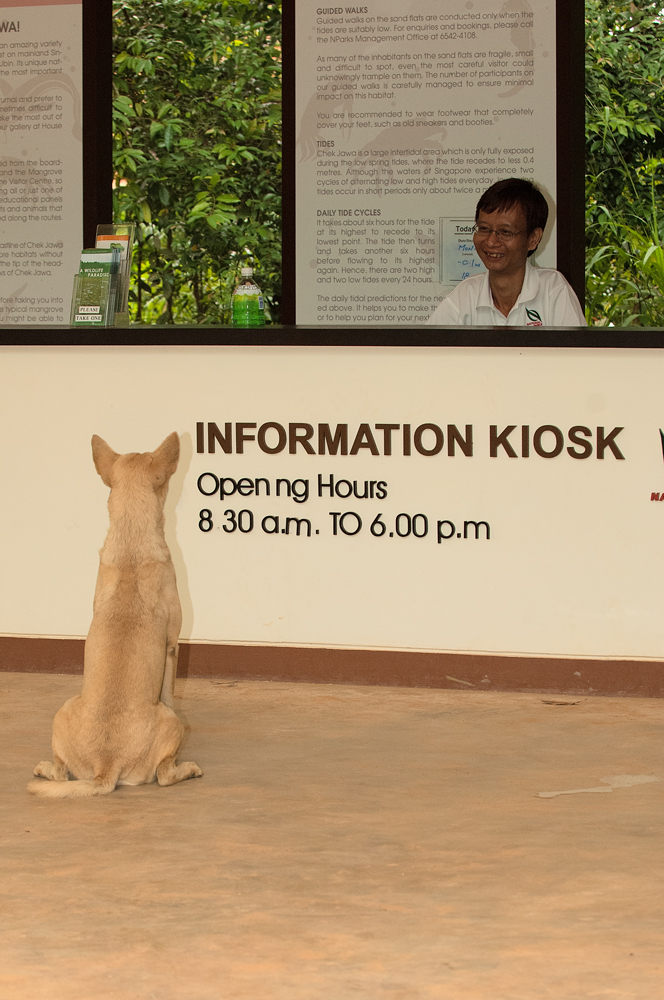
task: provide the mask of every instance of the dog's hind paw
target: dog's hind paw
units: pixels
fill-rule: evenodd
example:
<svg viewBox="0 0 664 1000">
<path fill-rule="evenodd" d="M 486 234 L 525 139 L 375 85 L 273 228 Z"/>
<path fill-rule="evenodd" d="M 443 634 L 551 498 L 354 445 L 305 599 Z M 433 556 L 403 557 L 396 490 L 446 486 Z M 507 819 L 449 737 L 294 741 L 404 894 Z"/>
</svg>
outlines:
<svg viewBox="0 0 664 1000">
<path fill-rule="evenodd" d="M 157 779 L 160 785 L 170 785 L 195 777 L 200 777 L 203 773 L 201 768 L 194 762 L 183 762 L 175 765 L 172 758 L 168 758 L 161 762 L 157 768 Z"/>
<path fill-rule="evenodd" d="M 34 768 L 33 774 L 38 777 L 42 777 L 52 781 L 53 776 L 52 771 L 53 764 L 49 761 L 42 761 Z"/>
</svg>

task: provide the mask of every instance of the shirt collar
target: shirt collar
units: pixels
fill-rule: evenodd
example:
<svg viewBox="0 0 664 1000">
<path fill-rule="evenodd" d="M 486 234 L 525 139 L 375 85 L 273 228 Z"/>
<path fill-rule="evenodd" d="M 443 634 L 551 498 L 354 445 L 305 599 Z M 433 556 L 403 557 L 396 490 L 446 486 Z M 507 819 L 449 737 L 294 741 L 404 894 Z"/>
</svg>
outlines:
<svg viewBox="0 0 664 1000">
<path fill-rule="evenodd" d="M 490 289 L 489 276 L 489 272 L 485 271 L 484 276 L 484 280 L 478 297 L 477 308 L 487 308 L 494 309 L 495 307 Z"/>
<path fill-rule="evenodd" d="M 540 278 L 536 268 L 533 267 L 527 259 L 524 280 L 521 291 L 514 308 L 521 304 L 534 300 L 536 298 L 539 291 Z"/>
<path fill-rule="evenodd" d="M 527 259 L 524 279 L 521 291 L 511 312 L 518 308 L 519 305 L 529 302 L 535 299 L 539 291 L 540 278 L 536 268 L 535 269 Z M 496 309 L 491 292 L 489 280 L 489 273 L 487 270 L 484 275 L 484 281 L 479 294 L 477 304 L 477 308 L 483 308 Z"/>
</svg>

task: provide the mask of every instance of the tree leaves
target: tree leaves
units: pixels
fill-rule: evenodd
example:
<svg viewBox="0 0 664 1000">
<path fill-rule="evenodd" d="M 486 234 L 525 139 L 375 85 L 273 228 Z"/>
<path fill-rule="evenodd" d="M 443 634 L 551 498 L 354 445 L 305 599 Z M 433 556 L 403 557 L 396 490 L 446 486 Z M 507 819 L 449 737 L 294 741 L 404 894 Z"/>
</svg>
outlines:
<svg viewBox="0 0 664 1000">
<path fill-rule="evenodd" d="M 138 223 L 138 245 L 131 299 L 134 316 L 141 321 L 216 322 L 228 321 L 230 296 L 241 263 L 251 261 L 275 316 L 280 302 L 281 61 L 279 4 L 259 1 L 232 0 L 114 0 L 115 43 L 114 148 L 116 218 Z"/>
<path fill-rule="evenodd" d="M 664 255 L 661 244 L 664 233 L 664 214 L 661 210 L 664 158 L 664 0 L 586 0 L 586 223 L 587 245 L 586 280 L 586 311 L 589 322 L 616 325 L 664 325 Z"/>
</svg>

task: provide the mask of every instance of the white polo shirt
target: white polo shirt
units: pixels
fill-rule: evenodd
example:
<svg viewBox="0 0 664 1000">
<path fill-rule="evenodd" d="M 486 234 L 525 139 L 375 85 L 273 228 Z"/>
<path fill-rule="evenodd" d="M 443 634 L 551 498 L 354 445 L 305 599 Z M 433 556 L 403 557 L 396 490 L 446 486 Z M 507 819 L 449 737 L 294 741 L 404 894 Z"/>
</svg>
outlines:
<svg viewBox="0 0 664 1000">
<path fill-rule="evenodd" d="M 535 268 L 527 261 L 524 281 L 519 297 L 507 317 L 502 314 L 494 304 L 490 288 L 488 272 L 462 280 L 439 304 L 428 320 L 428 324 L 456 326 L 507 326 L 528 327 L 532 326 L 563 327 L 587 326 L 585 316 L 574 291 L 561 273 L 553 269 Z"/>
</svg>

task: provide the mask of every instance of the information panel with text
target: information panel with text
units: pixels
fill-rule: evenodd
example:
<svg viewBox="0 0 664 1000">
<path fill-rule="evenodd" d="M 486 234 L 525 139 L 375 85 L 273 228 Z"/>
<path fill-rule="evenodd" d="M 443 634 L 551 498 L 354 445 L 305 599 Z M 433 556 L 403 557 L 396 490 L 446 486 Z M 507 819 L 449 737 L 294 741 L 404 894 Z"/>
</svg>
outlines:
<svg viewBox="0 0 664 1000">
<path fill-rule="evenodd" d="M 365 5 L 322 5 L 310 0 L 296 0 L 296 159 L 297 323 L 425 323 L 440 299 L 464 278 L 484 270 L 471 242 L 475 207 L 479 195 L 496 180 L 517 176 L 537 182 L 551 206 L 551 221 L 535 260 L 545 267 L 555 267 L 556 133 L 556 6 L 554 0 L 376 0 Z"/>
<path fill-rule="evenodd" d="M 0 2 L 0 325 L 26 325 L 31 326 L 68 324 L 73 277 L 78 268 L 83 233 L 82 131 L 82 0 L 14 0 L 10 3 Z"/>
</svg>

